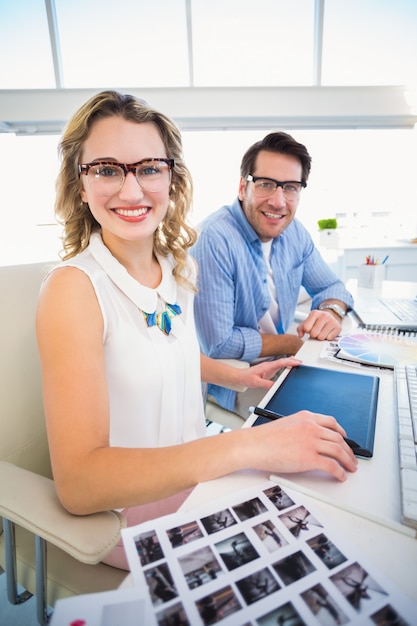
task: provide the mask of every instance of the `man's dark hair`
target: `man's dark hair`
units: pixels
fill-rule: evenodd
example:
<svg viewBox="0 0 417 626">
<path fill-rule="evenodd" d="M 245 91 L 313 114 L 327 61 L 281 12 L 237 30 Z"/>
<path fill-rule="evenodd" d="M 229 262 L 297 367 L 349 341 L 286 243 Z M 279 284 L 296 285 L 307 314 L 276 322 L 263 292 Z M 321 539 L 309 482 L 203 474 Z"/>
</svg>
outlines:
<svg viewBox="0 0 417 626">
<path fill-rule="evenodd" d="M 289 134 L 282 132 L 274 132 L 269 134 L 259 141 L 254 144 L 247 150 L 242 159 L 240 171 L 243 179 L 254 172 L 257 156 L 260 151 L 265 151 L 283 154 L 291 156 L 299 160 L 302 167 L 302 182 L 307 182 L 311 167 L 311 158 L 305 146 L 297 141 Z"/>
</svg>

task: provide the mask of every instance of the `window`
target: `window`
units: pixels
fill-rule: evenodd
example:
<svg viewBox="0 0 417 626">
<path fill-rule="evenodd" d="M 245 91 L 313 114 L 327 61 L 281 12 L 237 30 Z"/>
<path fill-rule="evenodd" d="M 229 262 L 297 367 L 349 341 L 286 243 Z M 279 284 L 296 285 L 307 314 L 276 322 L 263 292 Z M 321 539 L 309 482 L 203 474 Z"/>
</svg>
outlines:
<svg viewBox="0 0 417 626">
<path fill-rule="evenodd" d="M 139 86 L 143 87 L 174 86 L 184 86 L 189 84 L 189 76 L 185 2 L 181 0 L 153 0 L 149 2 L 134 0 L 88 0 L 56 0 L 57 17 L 63 69 L 63 83 L 66 88 L 88 87 L 93 88 L 111 87 L 116 88 Z M 85 46 L 79 42 L 89 42 Z"/>
<path fill-rule="evenodd" d="M 55 88 L 54 69 L 52 59 L 44 0 L 20 0 L 16 2 L 8 0 L 0 3 L 0 89 L 49 88 Z"/>
<path fill-rule="evenodd" d="M 259 0 L 255 3 L 250 0 L 192 0 L 193 57 L 194 61 L 194 85 L 199 86 L 246 86 L 311 85 L 313 81 L 314 11 L 314 2 L 308 0 Z"/>
<path fill-rule="evenodd" d="M 417 3 L 413 0 L 348 0 L 325 0 L 323 52 L 322 85 L 331 85 L 416 85 L 417 71 L 416 65 L 417 53 Z"/>
<path fill-rule="evenodd" d="M 260 0 L 254 3 L 250 0 L 128 0 L 88 0 L 18 0 L 6 0 L 0 4 L 0 89 L 54 88 L 56 74 L 63 88 L 120 88 L 202 86 L 305 86 L 315 84 L 317 75 L 314 63 L 320 64 L 322 85 L 379 85 L 415 83 L 417 50 L 417 3 L 413 0 Z"/>
</svg>

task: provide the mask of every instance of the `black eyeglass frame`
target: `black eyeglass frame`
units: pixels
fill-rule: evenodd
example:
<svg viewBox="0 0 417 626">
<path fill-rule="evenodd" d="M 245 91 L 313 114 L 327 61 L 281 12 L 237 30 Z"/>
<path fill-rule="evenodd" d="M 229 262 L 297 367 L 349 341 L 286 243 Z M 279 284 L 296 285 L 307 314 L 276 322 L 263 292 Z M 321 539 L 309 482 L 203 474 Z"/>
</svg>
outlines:
<svg viewBox="0 0 417 626">
<path fill-rule="evenodd" d="M 116 166 L 120 167 L 123 171 L 125 176 L 130 172 L 136 176 L 137 168 L 141 165 L 148 163 L 158 162 L 162 162 L 166 163 L 171 171 L 174 167 L 175 163 L 174 159 L 168 158 L 147 158 L 139 161 L 135 163 L 129 164 L 123 164 L 115 161 L 99 160 L 95 161 L 85 164 L 78 164 L 78 171 L 80 175 L 82 174 L 87 175 L 91 167 L 102 165 L 109 165 Z"/>
<path fill-rule="evenodd" d="M 284 185 L 294 183 L 301 186 L 301 187 L 306 189 L 307 183 L 303 181 L 295 181 L 291 180 L 287 181 L 278 181 L 278 180 L 263 176 L 253 176 L 252 174 L 248 174 L 246 181 L 255 183 L 259 180 L 264 180 L 269 181 L 277 185 L 273 193 L 274 193 L 279 186 L 284 190 Z"/>
</svg>

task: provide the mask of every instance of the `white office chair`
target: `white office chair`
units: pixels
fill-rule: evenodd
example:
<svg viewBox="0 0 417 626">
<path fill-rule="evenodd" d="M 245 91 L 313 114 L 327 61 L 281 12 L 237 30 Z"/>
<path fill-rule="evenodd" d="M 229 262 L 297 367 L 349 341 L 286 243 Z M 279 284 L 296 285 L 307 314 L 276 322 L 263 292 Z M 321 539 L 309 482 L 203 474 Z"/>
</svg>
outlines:
<svg viewBox="0 0 417 626">
<path fill-rule="evenodd" d="M 106 565 L 100 562 L 117 543 L 125 519 L 118 513 L 110 511 L 87 516 L 73 516 L 64 509 L 57 498 L 52 477 L 44 418 L 41 388 L 41 375 L 35 336 L 35 310 L 40 285 L 46 270 L 45 264 L 0 267 L 0 290 L 2 297 L 0 312 L 0 567 L 6 571 L 8 600 L 13 604 L 20 604 L 34 593 L 36 600 L 38 622 L 43 625 L 49 622 L 48 607 L 53 607 L 57 599 L 80 594 L 116 589 L 126 577 L 126 572 Z M 26 590 L 22 593 L 18 592 L 17 582 Z"/>
<path fill-rule="evenodd" d="M 35 335 L 35 312 L 40 285 L 49 265 L 40 264 L 0 267 L 0 291 L 3 297 L 0 312 L 0 566 L 6 571 L 8 600 L 13 604 L 19 604 L 35 594 L 38 622 L 43 625 L 49 622 L 48 607 L 53 607 L 57 599 L 76 595 L 114 589 L 121 585 L 127 572 L 106 565 L 100 562 L 117 543 L 125 519 L 118 513 L 113 511 L 86 516 L 72 516 L 64 509 L 57 498 L 52 477 L 43 409 L 40 366 Z M 244 422 L 240 417 L 207 401 L 207 418 L 231 428 L 240 428 Z M 246 363 L 229 361 L 238 367 L 248 367 Z M 22 593 L 18 592 L 18 583 L 25 589 Z"/>
</svg>

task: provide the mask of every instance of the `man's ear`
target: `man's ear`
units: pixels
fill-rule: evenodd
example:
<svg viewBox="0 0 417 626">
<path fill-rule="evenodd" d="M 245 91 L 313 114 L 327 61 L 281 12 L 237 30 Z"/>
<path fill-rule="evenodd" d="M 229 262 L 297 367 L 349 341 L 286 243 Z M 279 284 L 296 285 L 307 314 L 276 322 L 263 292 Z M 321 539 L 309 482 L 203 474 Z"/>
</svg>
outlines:
<svg viewBox="0 0 417 626">
<path fill-rule="evenodd" d="M 240 201 L 243 201 L 245 199 L 246 185 L 247 184 L 245 180 L 241 177 L 240 179 L 238 191 L 238 197 Z"/>
</svg>

